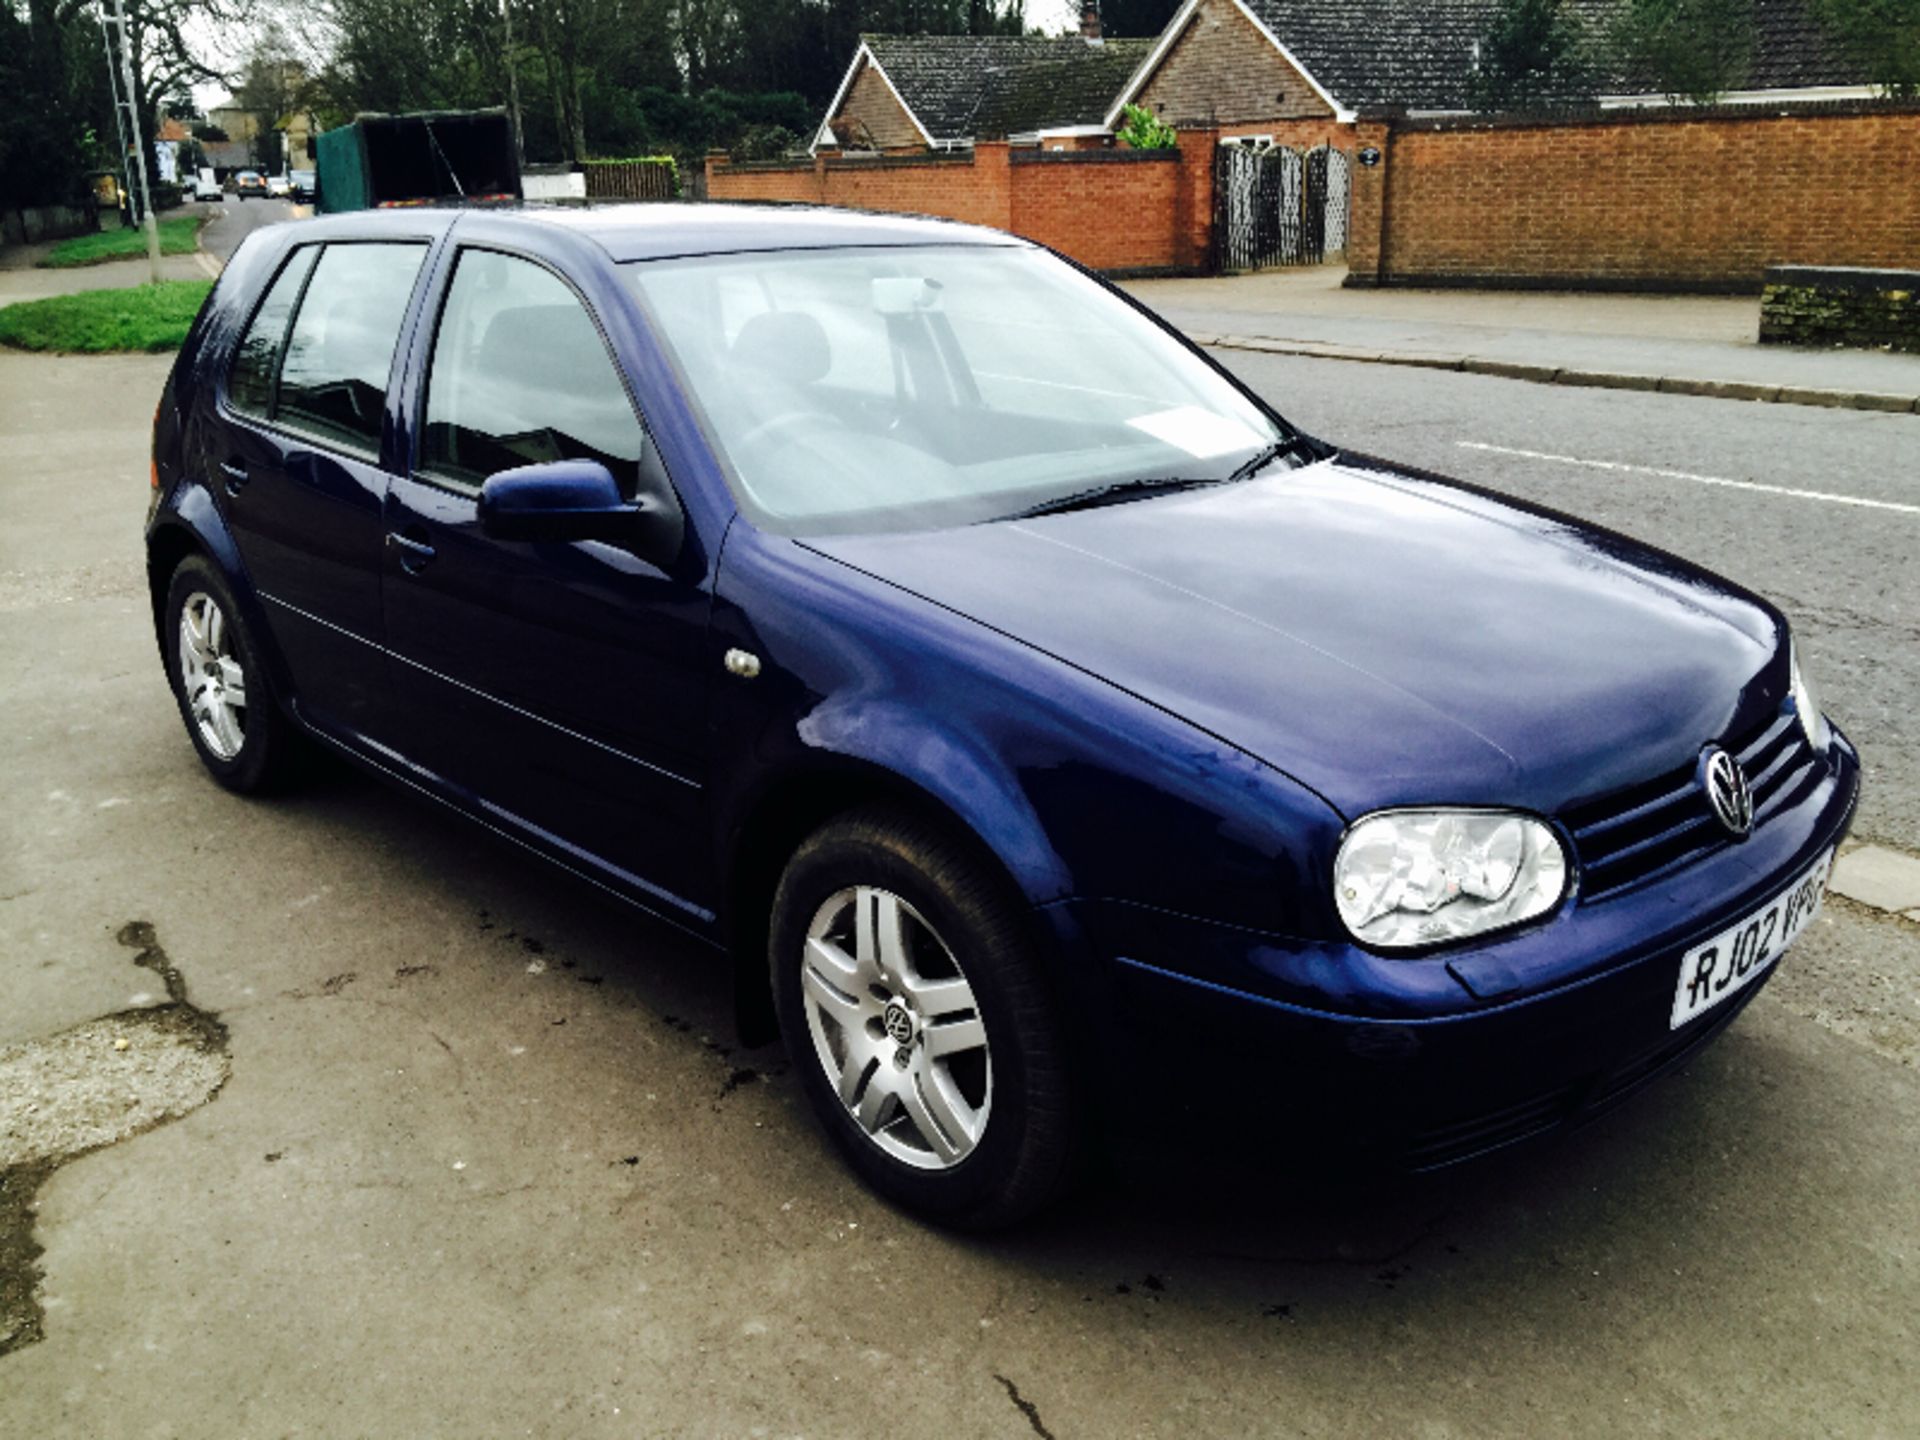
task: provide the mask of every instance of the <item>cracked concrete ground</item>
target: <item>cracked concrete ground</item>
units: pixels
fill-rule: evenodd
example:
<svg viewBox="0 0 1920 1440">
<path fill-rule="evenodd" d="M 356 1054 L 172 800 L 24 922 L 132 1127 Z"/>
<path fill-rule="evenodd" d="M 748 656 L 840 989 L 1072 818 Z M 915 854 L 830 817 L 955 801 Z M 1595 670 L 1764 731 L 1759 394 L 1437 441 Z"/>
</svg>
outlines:
<svg viewBox="0 0 1920 1440">
<path fill-rule="evenodd" d="M 1920 925 L 1834 901 L 1725 1039 L 1680 1075 L 1582 1133 L 1418 1183 L 1344 1187 L 1286 1165 L 1197 1167 L 1178 1155 L 1098 1187 L 1030 1232 L 986 1242 L 929 1231 L 878 1205 L 831 1160 L 777 1051 L 733 1051 L 724 978 L 627 912 L 430 806 L 338 770 L 283 801 L 239 801 L 203 779 L 163 685 L 138 580 L 145 428 L 162 361 L 27 360 L 0 352 L 1 669 L 9 702 L 8 761 L 0 776 L 0 1046 L 34 1045 L 109 1017 L 173 1004 L 164 973 L 134 965 L 125 926 L 144 920 L 193 1000 L 226 1026 L 232 1073 L 211 1103 L 64 1164 L 37 1185 L 40 1338 L 0 1358 L 0 1434 L 64 1436 L 1053 1436 L 1276 1434 L 1906 1436 L 1920 1429 L 1916 1344 L 1920 1218 Z M 1366 367 L 1339 366 L 1324 396 L 1306 361 L 1285 377 L 1299 402 L 1336 404 Z M 1558 399 L 1486 379 L 1476 404 L 1512 393 L 1549 430 Z M 1811 537 L 1799 586 L 1850 561 Z M 1694 400 L 1702 429 L 1747 417 Z"/>
</svg>

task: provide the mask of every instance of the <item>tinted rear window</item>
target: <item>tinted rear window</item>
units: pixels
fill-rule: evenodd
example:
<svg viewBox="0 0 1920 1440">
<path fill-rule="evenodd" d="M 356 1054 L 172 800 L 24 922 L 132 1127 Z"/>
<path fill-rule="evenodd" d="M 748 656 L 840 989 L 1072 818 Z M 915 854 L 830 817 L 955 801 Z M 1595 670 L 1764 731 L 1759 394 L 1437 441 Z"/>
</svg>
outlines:
<svg viewBox="0 0 1920 1440">
<path fill-rule="evenodd" d="M 355 243 L 326 246 L 308 284 L 286 346 L 274 418 L 351 449 L 378 453 L 385 398 L 400 325 L 427 248 L 422 244 Z"/>
</svg>

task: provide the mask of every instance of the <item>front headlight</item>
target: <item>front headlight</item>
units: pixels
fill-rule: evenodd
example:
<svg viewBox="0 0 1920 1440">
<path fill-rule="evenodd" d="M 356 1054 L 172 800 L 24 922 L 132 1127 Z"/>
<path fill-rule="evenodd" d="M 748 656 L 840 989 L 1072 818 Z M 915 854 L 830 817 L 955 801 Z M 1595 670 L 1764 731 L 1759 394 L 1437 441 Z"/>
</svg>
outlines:
<svg viewBox="0 0 1920 1440">
<path fill-rule="evenodd" d="M 1481 810 L 1411 809 L 1379 812 L 1356 823 L 1344 838 L 1334 866 L 1335 901 L 1349 932 L 1365 944 L 1384 949 L 1421 947 L 1455 940 L 1514 925 L 1547 912 L 1559 902 L 1566 887 L 1567 867 L 1562 847 L 1551 829 L 1538 820 L 1518 813 Z"/>
<path fill-rule="evenodd" d="M 1796 646 L 1789 640 L 1790 694 L 1795 710 L 1808 741 L 1818 753 L 1825 754 L 1831 738 L 1831 730 L 1818 699 L 1798 661 Z"/>
</svg>

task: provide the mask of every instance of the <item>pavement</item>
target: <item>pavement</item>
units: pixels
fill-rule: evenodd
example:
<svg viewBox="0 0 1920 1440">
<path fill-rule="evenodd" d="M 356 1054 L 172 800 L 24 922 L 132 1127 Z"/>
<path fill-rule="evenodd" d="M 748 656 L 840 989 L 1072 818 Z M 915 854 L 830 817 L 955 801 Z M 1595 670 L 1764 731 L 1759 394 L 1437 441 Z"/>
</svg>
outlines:
<svg viewBox="0 0 1920 1440">
<path fill-rule="evenodd" d="M 1595 519 L 1704 560 L 1782 601 L 1835 716 L 1861 745 L 1869 773 L 1849 885 L 1884 906 L 1835 895 L 1737 1024 L 1683 1072 L 1579 1133 L 1420 1181 L 1356 1185 L 1248 1137 L 1239 1155 L 1153 1156 L 1111 1175 L 1031 1231 L 984 1241 L 928 1230 L 874 1200 L 833 1160 L 778 1050 L 736 1048 L 725 976 L 683 942 L 447 813 L 346 770 L 324 769 L 291 797 L 239 800 L 204 778 L 162 679 L 140 571 L 148 412 L 165 357 L 0 357 L 0 670 L 10 702 L 0 836 L 0 1434 L 77 1436 L 791 1436 L 1688 1435 L 1906 1437 L 1919 1431 L 1920 923 L 1899 913 L 1920 838 L 1920 597 L 1912 583 L 1920 417 L 1598 390 L 1237 350 L 1221 358 L 1310 430 Z"/>
<path fill-rule="evenodd" d="M 1920 355 L 1853 350 L 1810 350 L 1757 344 L 1759 298 L 1469 290 L 1343 289 L 1343 266 L 1271 270 L 1245 276 L 1129 282 L 1125 287 L 1201 342 L 1220 348 L 1472 372 L 1541 383 L 1664 392 L 1729 399 L 1902 412 L 1920 411 Z"/>
</svg>

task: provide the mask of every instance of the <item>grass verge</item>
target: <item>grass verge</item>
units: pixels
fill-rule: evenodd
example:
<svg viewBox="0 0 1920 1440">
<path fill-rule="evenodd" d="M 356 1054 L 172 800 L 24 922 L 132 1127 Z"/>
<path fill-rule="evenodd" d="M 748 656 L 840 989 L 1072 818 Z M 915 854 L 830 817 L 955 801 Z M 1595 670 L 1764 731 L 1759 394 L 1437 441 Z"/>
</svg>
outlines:
<svg viewBox="0 0 1920 1440">
<path fill-rule="evenodd" d="M 181 280 L 133 287 L 95 290 L 13 304 L 0 309 L 0 344 L 33 351 L 100 353 L 117 351 L 160 352 L 178 349 L 213 282 Z"/>
<path fill-rule="evenodd" d="M 146 252 L 144 230 L 138 226 L 77 236 L 61 242 L 36 263 L 41 268 L 72 268 L 143 256 Z M 190 216 L 159 220 L 161 251 L 163 255 L 188 254 L 195 250 L 200 218 Z"/>
</svg>

